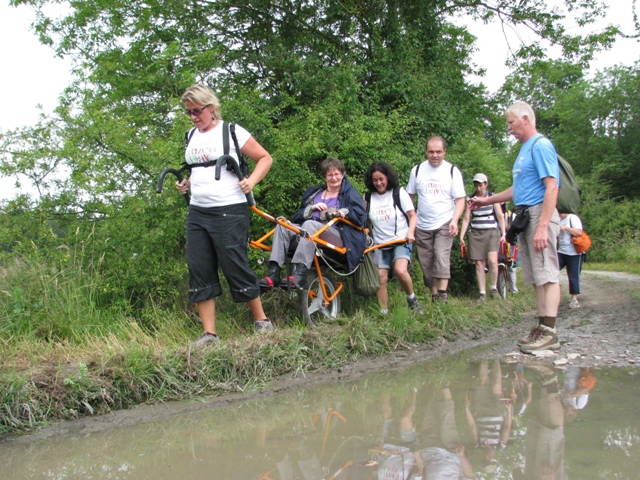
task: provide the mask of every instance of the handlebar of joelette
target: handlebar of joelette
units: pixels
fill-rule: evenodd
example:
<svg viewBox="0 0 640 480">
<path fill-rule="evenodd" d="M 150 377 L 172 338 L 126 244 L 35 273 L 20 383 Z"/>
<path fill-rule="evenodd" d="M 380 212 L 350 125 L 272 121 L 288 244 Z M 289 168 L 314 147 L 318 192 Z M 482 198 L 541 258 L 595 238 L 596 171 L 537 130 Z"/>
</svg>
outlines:
<svg viewBox="0 0 640 480">
<path fill-rule="evenodd" d="M 165 168 L 161 173 L 158 179 L 156 187 L 156 193 L 162 193 L 163 185 L 166 175 L 170 173 L 176 177 L 178 182 L 182 182 L 183 178 L 182 173 L 185 169 L 177 170 L 173 168 Z M 187 206 L 190 202 L 190 197 L 189 193 L 185 193 L 184 196 Z"/>
<path fill-rule="evenodd" d="M 239 180 L 243 180 L 246 176 L 242 174 L 241 170 L 238 163 L 235 158 L 229 155 L 223 155 L 218 158 L 216 163 L 215 178 L 216 180 L 220 180 L 222 167 L 227 163 L 227 170 L 233 171 L 236 176 Z M 251 191 L 245 195 L 249 206 L 255 206 L 255 200 Z"/>
<path fill-rule="evenodd" d="M 219 157 L 216 163 L 215 172 L 215 179 L 220 180 L 222 167 L 226 164 L 228 170 L 233 171 L 236 176 L 239 180 L 246 178 L 242 173 L 238 164 L 235 158 L 229 155 L 224 155 Z M 166 175 L 170 173 L 176 176 L 178 182 L 183 181 L 182 172 L 186 171 L 186 168 L 178 170 L 171 168 L 165 168 L 161 173 L 158 179 L 156 189 L 157 193 L 162 193 L 163 185 Z M 252 192 L 245 195 L 248 203 L 251 207 L 255 206 L 255 200 Z M 190 203 L 190 197 L 188 193 L 184 194 L 187 205 Z"/>
</svg>

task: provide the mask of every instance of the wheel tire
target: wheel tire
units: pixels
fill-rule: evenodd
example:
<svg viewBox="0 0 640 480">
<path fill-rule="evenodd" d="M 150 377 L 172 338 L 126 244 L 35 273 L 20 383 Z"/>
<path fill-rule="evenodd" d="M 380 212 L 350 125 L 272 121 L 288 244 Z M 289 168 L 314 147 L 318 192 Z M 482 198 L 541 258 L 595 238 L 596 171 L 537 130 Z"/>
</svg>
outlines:
<svg viewBox="0 0 640 480">
<path fill-rule="evenodd" d="M 340 313 L 340 298 L 338 294 L 326 307 L 324 304 L 324 298 L 319 278 L 314 269 L 308 274 L 306 286 L 303 291 L 298 291 L 299 307 L 303 318 L 310 328 L 315 328 L 319 324 L 334 320 Z M 322 273 L 327 293 L 330 296 L 334 293 L 337 287 L 333 279 L 324 271 Z"/>
<path fill-rule="evenodd" d="M 498 272 L 497 287 L 499 294 L 502 299 L 506 299 L 508 295 L 508 274 L 506 266 L 503 264 L 499 264 L 498 268 Z"/>
</svg>

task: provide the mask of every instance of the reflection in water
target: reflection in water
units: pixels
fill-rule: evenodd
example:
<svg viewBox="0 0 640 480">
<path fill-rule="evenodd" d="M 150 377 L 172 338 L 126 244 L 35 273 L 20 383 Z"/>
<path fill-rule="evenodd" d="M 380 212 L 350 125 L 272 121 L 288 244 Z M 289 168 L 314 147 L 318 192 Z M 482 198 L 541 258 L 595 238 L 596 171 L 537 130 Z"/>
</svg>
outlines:
<svg viewBox="0 0 640 480">
<path fill-rule="evenodd" d="M 473 363 L 461 356 L 418 365 L 406 370 L 378 373 L 357 381 L 289 393 L 235 405 L 174 416 L 139 425 L 86 434 L 66 435 L 29 443 L 21 441 L 0 444 L 0 478 L 7 480 L 27 478 L 76 479 L 181 479 L 185 478 L 287 480 L 406 479 L 541 479 L 596 478 L 619 479 L 636 478 L 640 467 L 640 414 L 637 399 L 639 385 L 634 372 L 569 367 L 562 371 L 542 366 L 528 367 L 491 361 Z"/>
</svg>

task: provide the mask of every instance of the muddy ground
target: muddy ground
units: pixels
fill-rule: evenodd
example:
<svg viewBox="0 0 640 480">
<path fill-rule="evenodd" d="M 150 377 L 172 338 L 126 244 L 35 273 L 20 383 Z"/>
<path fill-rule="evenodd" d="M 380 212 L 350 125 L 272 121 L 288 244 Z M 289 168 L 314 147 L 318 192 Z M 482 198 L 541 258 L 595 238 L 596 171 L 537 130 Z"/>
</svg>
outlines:
<svg viewBox="0 0 640 480">
<path fill-rule="evenodd" d="M 96 417 L 54 424 L 34 434 L 22 437 L 16 441 L 30 442 L 45 437 L 68 432 L 89 432 L 138 423 L 173 415 L 294 389 L 351 379 L 382 369 L 398 368 L 442 356 L 475 348 L 473 358 L 500 358 L 507 362 L 519 362 L 524 364 L 542 362 L 558 366 L 573 365 L 595 368 L 605 366 L 640 368 L 640 276 L 613 272 L 594 272 L 584 271 L 582 275 L 582 291 L 579 308 L 567 310 L 567 290 L 566 274 L 562 279 L 563 300 L 559 313 L 558 332 L 562 349 L 544 356 L 525 355 L 518 352 L 516 341 L 531 329 L 536 319 L 531 315 L 516 324 L 488 331 L 462 334 L 452 341 L 440 340 L 426 346 L 418 346 L 401 351 L 382 358 L 366 359 L 329 371 L 313 373 L 302 376 L 281 378 L 272 382 L 260 392 L 247 395 L 231 395 L 209 399 L 205 401 L 174 402 L 160 405 L 145 405 Z"/>
</svg>

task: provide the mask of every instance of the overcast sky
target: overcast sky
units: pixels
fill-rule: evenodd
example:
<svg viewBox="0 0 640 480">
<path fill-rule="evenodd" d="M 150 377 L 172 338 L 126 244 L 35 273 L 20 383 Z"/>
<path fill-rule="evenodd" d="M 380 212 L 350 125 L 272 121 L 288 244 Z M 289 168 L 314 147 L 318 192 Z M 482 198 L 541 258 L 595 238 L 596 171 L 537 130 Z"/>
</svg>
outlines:
<svg viewBox="0 0 640 480">
<path fill-rule="evenodd" d="M 57 98 L 70 81 L 69 71 L 70 63 L 66 60 L 54 57 L 52 49 L 39 43 L 30 26 L 35 17 L 31 10 L 24 6 L 14 8 L 9 6 L 8 0 L 0 0 L 0 63 L 3 72 L 0 76 L 0 90 L 2 97 L 0 112 L 0 131 L 34 123 L 38 117 L 37 105 L 41 105 L 45 112 L 50 112 L 57 104 Z M 509 52 L 502 30 L 495 24 L 488 25 L 474 24 L 468 28 L 478 39 L 478 49 L 473 60 L 488 71 L 484 79 L 474 79 L 475 83 L 481 80 L 492 92 L 499 88 L 509 71 L 504 63 Z M 640 44 L 634 40 L 619 40 L 613 50 L 599 54 L 593 65 L 595 70 L 621 63 L 631 65 L 640 58 Z M 610 24 L 619 25 L 625 33 L 633 34 L 632 0 L 609 0 L 609 15 L 602 25 Z M 11 182 L 0 178 L 0 198 L 6 197 Z M 53 6 L 61 11 L 63 6 Z"/>
</svg>

